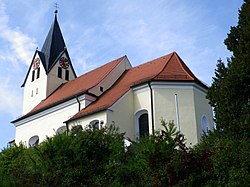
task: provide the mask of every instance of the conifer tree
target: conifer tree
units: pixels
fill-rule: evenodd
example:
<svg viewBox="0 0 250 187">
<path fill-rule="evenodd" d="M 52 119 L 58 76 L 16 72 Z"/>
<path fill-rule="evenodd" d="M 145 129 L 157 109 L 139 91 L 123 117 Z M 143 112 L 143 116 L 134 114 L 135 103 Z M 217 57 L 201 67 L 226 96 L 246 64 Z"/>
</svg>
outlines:
<svg viewBox="0 0 250 187">
<path fill-rule="evenodd" d="M 232 52 L 232 56 L 228 60 L 227 66 L 220 60 L 217 65 L 217 68 L 215 74 L 215 78 L 213 78 L 213 82 L 208 92 L 208 98 L 211 104 L 214 108 L 215 114 L 215 119 L 216 125 L 218 130 L 230 135 L 234 136 L 243 137 L 249 137 L 250 111 L 250 0 L 244 0 L 243 4 L 239 12 L 238 26 L 231 27 L 230 31 L 227 37 L 224 42 L 228 50 Z"/>
</svg>

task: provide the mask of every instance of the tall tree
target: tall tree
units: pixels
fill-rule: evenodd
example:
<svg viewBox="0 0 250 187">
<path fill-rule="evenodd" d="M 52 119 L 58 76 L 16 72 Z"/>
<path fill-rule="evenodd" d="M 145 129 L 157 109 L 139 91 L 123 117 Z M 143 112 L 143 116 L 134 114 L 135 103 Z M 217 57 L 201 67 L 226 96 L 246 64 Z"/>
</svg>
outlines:
<svg viewBox="0 0 250 187">
<path fill-rule="evenodd" d="M 218 62 L 217 67 L 215 74 L 215 78 L 213 78 L 213 82 L 208 92 L 208 99 L 210 99 L 211 104 L 214 108 L 215 114 L 215 120 L 218 130 L 222 131 L 226 133 L 234 136 L 249 137 L 250 113 L 250 0 L 244 0 L 243 4 L 239 12 L 238 26 L 231 27 L 230 31 L 227 37 L 224 42 L 228 50 L 232 52 L 232 56 L 228 60 L 227 66 L 221 61 Z"/>
</svg>

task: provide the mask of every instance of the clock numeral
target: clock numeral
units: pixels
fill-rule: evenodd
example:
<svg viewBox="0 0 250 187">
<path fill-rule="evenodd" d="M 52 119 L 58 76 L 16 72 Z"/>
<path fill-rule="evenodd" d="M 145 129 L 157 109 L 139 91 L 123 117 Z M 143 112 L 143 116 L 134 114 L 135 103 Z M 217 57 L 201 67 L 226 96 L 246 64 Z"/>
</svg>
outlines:
<svg viewBox="0 0 250 187">
<path fill-rule="evenodd" d="M 61 57 L 59 61 L 60 66 L 64 69 L 67 69 L 69 67 L 69 63 L 67 58 L 63 57 Z"/>
</svg>

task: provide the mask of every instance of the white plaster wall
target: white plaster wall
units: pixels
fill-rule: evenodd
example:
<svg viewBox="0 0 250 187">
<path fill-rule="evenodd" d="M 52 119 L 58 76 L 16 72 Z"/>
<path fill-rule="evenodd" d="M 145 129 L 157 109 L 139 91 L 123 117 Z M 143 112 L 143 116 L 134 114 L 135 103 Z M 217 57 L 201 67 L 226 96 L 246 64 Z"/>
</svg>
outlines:
<svg viewBox="0 0 250 187">
<path fill-rule="evenodd" d="M 103 87 L 103 90 L 104 92 L 111 87 L 124 72 L 126 70 L 130 68 L 131 68 L 131 66 L 127 58 L 124 58 L 110 73 L 107 77 L 106 77 L 96 86 L 89 90 L 89 92 L 94 94 L 98 96 L 102 94 L 103 92 L 100 91 L 100 87 Z"/>
<path fill-rule="evenodd" d="M 135 118 L 136 113 L 143 110 L 147 110 L 148 114 L 149 129 L 149 133 L 152 134 L 152 122 L 151 101 L 150 90 L 147 84 L 140 86 L 133 89 L 134 93 L 134 109 L 133 113 L 134 121 L 133 120 L 134 128 L 134 135 L 135 137 L 139 137 L 139 134 L 137 126 L 136 128 L 135 125 L 137 124 L 136 120 L 139 120 Z"/>
<path fill-rule="evenodd" d="M 40 76 L 37 80 L 36 78 L 37 74 L 37 69 L 35 75 L 35 79 L 32 83 L 31 79 L 32 81 L 33 62 L 31 69 L 29 73 L 24 87 L 23 102 L 23 110 L 22 115 L 26 114 L 31 111 L 34 107 L 51 94 L 56 89 L 63 83 L 67 82 L 65 79 L 65 69 L 63 69 L 62 74 L 62 78 L 58 78 L 58 74 L 59 60 L 55 65 L 49 73 L 47 76 L 41 61 L 40 59 Z M 75 78 L 72 67 L 70 65 L 68 69 L 69 71 L 69 80 L 71 80 Z M 34 59 L 38 58 L 40 57 L 37 53 Z M 66 57 L 65 53 L 62 56 Z M 32 90 L 33 92 L 33 97 L 32 94 Z"/>
<path fill-rule="evenodd" d="M 59 62 L 58 60 L 57 62 L 53 67 L 49 73 L 48 75 L 47 82 L 47 90 L 46 92 L 47 96 L 48 96 L 63 83 L 68 82 L 65 79 L 65 74 L 66 70 L 64 69 L 62 69 L 62 78 L 59 78 L 58 75 L 58 67 L 60 67 Z M 69 80 L 71 80 L 75 79 L 75 77 L 73 73 L 73 70 L 71 66 L 69 66 L 67 70 L 69 70 Z M 65 54 L 64 54 L 61 56 L 67 58 Z"/>
<path fill-rule="evenodd" d="M 112 106 L 107 114 L 108 114 L 108 124 L 113 124 L 117 127 L 119 128 L 119 132 L 126 133 L 125 136 L 131 138 L 131 139 L 135 139 L 134 124 L 134 99 L 133 92 L 131 91 L 129 91 Z"/>
<path fill-rule="evenodd" d="M 94 101 L 96 100 L 96 98 L 87 94 L 85 94 L 79 97 L 78 98 L 80 102 L 80 110 L 86 107 Z"/>
<path fill-rule="evenodd" d="M 34 115 L 29 118 L 20 121 L 15 124 L 16 126 L 16 134 L 15 141 L 18 145 L 21 141 L 22 142 L 27 146 L 28 146 L 28 142 L 31 137 L 35 135 L 39 135 L 39 142 L 41 142 L 46 139 L 47 136 L 53 136 L 58 128 L 66 124 L 62 123 L 64 122 L 70 118 L 75 114 L 78 112 L 78 106 L 79 106 L 76 100 L 72 100 L 67 103 L 63 103 L 65 107 L 55 111 L 49 112 L 49 110 L 48 109 L 49 114 L 42 116 L 42 113 Z M 26 121 L 32 118 L 33 120 L 30 121 Z"/>
<path fill-rule="evenodd" d="M 202 134 L 203 134 L 201 122 L 202 121 L 202 117 L 205 115 L 208 120 L 211 131 L 213 128 L 213 117 L 212 108 L 209 104 L 209 100 L 206 99 L 206 93 L 203 92 L 197 89 L 194 89 L 194 97 L 195 105 L 196 119 L 197 123 L 198 137 L 199 141 L 200 139 Z"/>
<path fill-rule="evenodd" d="M 30 80 L 32 80 L 33 62 L 29 73 L 24 87 L 23 100 L 23 111 L 22 113 L 23 115 L 29 112 L 38 104 L 44 99 L 46 98 L 46 89 L 47 79 L 44 67 L 43 66 L 41 60 L 40 63 L 40 76 L 37 80 L 36 78 L 37 74 L 37 69 L 35 73 L 35 78 L 33 82 Z M 35 59 L 40 57 L 37 55 L 36 55 Z M 32 90 L 33 92 L 33 97 L 32 94 Z"/>
<path fill-rule="evenodd" d="M 171 121 L 175 121 L 174 122 L 177 127 L 177 118 L 176 109 L 175 94 L 177 94 L 178 101 L 179 115 L 179 126 L 180 130 L 185 136 L 188 145 L 193 145 L 197 143 L 198 141 L 196 123 L 195 108 L 194 99 L 194 95 L 192 87 L 187 87 L 183 86 L 180 88 L 158 88 L 157 87 L 153 89 L 154 97 L 154 102 L 155 124 L 155 129 L 160 129 L 164 128 L 160 125 L 160 120 L 163 119 L 167 121 L 167 122 Z"/>
</svg>

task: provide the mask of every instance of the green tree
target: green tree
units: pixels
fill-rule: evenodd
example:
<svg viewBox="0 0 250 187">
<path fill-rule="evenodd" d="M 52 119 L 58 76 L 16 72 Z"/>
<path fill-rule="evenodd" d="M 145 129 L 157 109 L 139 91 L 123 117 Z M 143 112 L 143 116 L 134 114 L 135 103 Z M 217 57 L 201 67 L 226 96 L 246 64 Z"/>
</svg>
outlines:
<svg viewBox="0 0 250 187">
<path fill-rule="evenodd" d="M 218 61 L 217 67 L 213 81 L 212 85 L 208 92 L 208 98 L 214 108 L 215 114 L 215 119 L 218 130 L 231 135 L 241 137 L 249 137 L 250 111 L 250 0 L 245 0 L 239 12 L 239 16 L 238 25 L 234 27 L 231 27 L 230 31 L 227 37 L 224 42 L 228 49 L 228 50 L 232 52 L 232 57 L 228 59 L 227 67 L 222 61 Z"/>
<path fill-rule="evenodd" d="M 180 162 L 181 154 L 187 153 L 187 149 L 184 143 L 184 136 L 177 131 L 173 123 L 166 123 L 163 119 L 160 124 L 164 127 L 161 131 L 156 131 L 154 135 L 144 136 L 146 137 L 141 138 L 135 142 L 129 147 L 120 169 L 118 169 L 119 174 L 116 179 L 118 186 L 172 186 L 178 183 L 181 178 L 185 176 L 186 177 L 187 172 L 181 169 L 188 165 L 182 166 Z"/>
<path fill-rule="evenodd" d="M 195 146 L 191 152 L 201 161 L 195 166 L 201 168 L 199 174 L 195 169 L 190 170 L 190 175 L 194 175 L 201 178 L 202 186 L 249 186 L 250 178 L 250 151 L 249 153 L 250 145 L 250 141 L 246 138 L 237 139 L 230 137 L 225 136 L 218 132 L 210 132 L 208 136 L 203 136 L 201 143 Z"/>
<path fill-rule="evenodd" d="M 89 129 L 73 131 L 69 135 L 63 134 L 59 134 L 51 138 L 49 138 L 38 147 L 34 147 L 34 158 L 33 166 L 34 170 L 40 172 L 37 179 L 40 186 L 110 186 L 114 178 L 116 169 L 120 167 L 120 159 L 124 153 L 124 150 L 123 133 L 119 133 L 115 127 L 111 126 L 98 130 L 91 128 L 92 130 Z"/>
<path fill-rule="evenodd" d="M 34 172 L 30 158 L 31 156 L 29 152 L 29 150 L 27 150 L 25 146 L 21 145 L 17 146 L 16 145 L 13 147 L 4 149 L 1 153 L 0 151 L 0 186 L 30 186 L 37 186 L 35 180 L 34 176 Z"/>
</svg>

